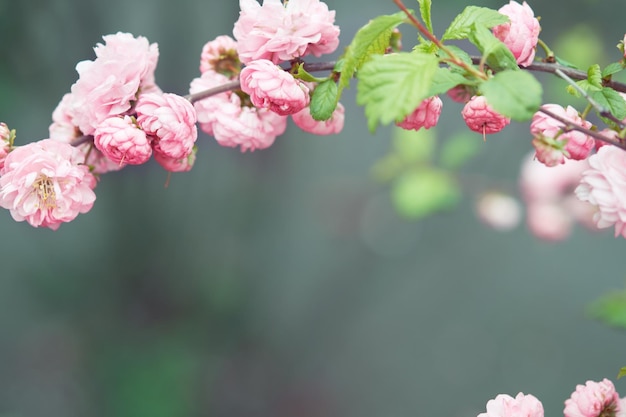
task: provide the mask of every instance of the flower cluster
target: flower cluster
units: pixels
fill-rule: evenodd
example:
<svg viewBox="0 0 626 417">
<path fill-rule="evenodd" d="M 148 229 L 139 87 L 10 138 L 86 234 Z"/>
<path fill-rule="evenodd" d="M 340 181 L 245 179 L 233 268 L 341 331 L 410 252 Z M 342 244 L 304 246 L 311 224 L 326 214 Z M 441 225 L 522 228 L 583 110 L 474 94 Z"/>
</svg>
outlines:
<svg viewBox="0 0 626 417">
<path fill-rule="evenodd" d="M 583 385 L 577 385 L 575 390 L 565 402 L 564 417 L 615 417 L 624 415 L 623 404 L 626 398 L 621 399 L 616 391 L 613 383 L 606 378 L 599 382 L 588 381 Z M 518 393 L 516 397 L 505 394 L 499 394 L 494 399 L 487 401 L 486 412 L 478 415 L 478 417 L 544 417 L 544 411 L 542 403 L 535 397 L 529 394 Z"/>
</svg>

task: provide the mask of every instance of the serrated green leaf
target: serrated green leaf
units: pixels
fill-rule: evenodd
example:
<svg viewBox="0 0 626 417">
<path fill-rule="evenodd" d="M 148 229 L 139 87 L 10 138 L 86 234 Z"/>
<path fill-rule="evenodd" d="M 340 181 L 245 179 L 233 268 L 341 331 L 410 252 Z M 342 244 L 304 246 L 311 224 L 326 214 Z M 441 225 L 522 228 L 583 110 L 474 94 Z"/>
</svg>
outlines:
<svg viewBox="0 0 626 417">
<path fill-rule="evenodd" d="M 455 18 L 442 37 L 442 40 L 459 39 L 466 39 L 473 30 L 471 26 L 475 25 L 489 28 L 509 22 L 509 18 L 506 16 L 492 9 L 474 6 L 468 6 L 457 16 Z"/>
<path fill-rule="evenodd" d="M 472 26 L 473 30 L 469 34 L 469 39 L 479 50 L 482 53 L 483 59 L 491 69 L 495 71 L 514 70 L 520 69 L 515 58 L 508 47 L 496 37 L 493 34 L 488 28 L 482 25 L 476 24 Z"/>
<path fill-rule="evenodd" d="M 619 372 L 617 376 L 617 379 L 619 379 L 626 375 L 626 367 L 622 367 Z"/>
<path fill-rule="evenodd" d="M 406 163 L 418 163 L 429 162 L 434 154 L 436 142 L 435 138 L 434 129 L 408 130 L 397 127 L 394 129 L 393 140 L 393 146 L 396 154 Z"/>
<path fill-rule="evenodd" d="M 624 70 L 624 65 L 620 62 L 614 62 L 605 67 L 602 72 L 602 78 L 606 78 L 623 70 Z"/>
<path fill-rule="evenodd" d="M 467 64 L 471 65 L 473 64 L 471 56 L 465 51 L 462 49 L 454 45 L 447 45 L 446 48 L 451 52 L 458 58 L 460 59 Z M 448 57 L 448 55 L 445 51 L 441 51 L 442 57 Z M 465 71 L 464 68 L 463 71 Z"/>
<path fill-rule="evenodd" d="M 338 84 L 338 98 L 344 89 L 348 87 L 351 79 L 355 73 L 371 56 L 384 53 L 389 44 L 393 29 L 403 22 L 406 18 L 405 12 L 399 12 L 392 15 L 384 15 L 376 17 L 367 24 L 358 30 L 351 43 L 347 48 L 342 58 L 341 72 Z"/>
<path fill-rule="evenodd" d="M 310 103 L 310 112 L 313 119 L 320 121 L 327 120 L 331 118 L 338 102 L 338 87 L 334 80 L 328 79 L 317 85 L 313 92 Z"/>
<path fill-rule="evenodd" d="M 431 8 L 432 4 L 431 0 L 418 0 L 420 8 L 420 12 L 422 19 L 424 22 L 428 30 L 432 33 L 433 31 L 431 16 Z"/>
<path fill-rule="evenodd" d="M 480 141 L 476 141 L 474 137 L 464 131 L 463 133 L 455 135 L 444 142 L 440 154 L 440 165 L 444 168 L 451 170 L 457 170 L 464 164 L 477 154 L 483 147 Z"/>
<path fill-rule="evenodd" d="M 396 180 L 393 185 L 391 191 L 391 196 L 393 204 L 400 215 L 415 220 L 423 218 L 440 211 L 447 210 L 455 206 L 460 199 L 461 195 L 459 187 L 449 174 L 441 171 L 437 171 L 433 169 L 424 168 L 407 172 Z"/>
<path fill-rule="evenodd" d="M 588 314 L 593 318 L 613 327 L 626 328 L 626 291 L 614 291 L 596 300 L 590 304 L 587 310 Z"/>
<path fill-rule="evenodd" d="M 523 71 L 502 71 L 482 84 L 479 88 L 486 98 L 487 102 L 499 113 L 514 120 L 521 121 L 530 120 L 536 111 L 537 112 L 542 102 L 542 86 L 529 72 Z"/>
<path fill-rule="evenodd" d="M 430 89 L 428 93 L 428 97 L 430 97 L 441 94 L 446 92 L 452 88 L 460 84 L 467 84 L 468 80 L 461 74 L 453 71 L 447 68 L 443 68 L 439 67 L 435 73 L 433 79 Z"/>
<path fill-rule="evenodd" d="M 365 112 L 370 130 L 374 131 L 378 123 L 387 124 L 394 121 L 399 122 L 416 108 L 428 95 L 435 73 L 438 67 L 438 59 L 433 55 L 416 52 L 373 56 L 361 69 L 358 74 L 359 82 L 357 86 L 357 104 L 365 106 Z"/>
<path fill-rule="evenodd" d="M 595 65 L 590 66 L 588 70 L 587 71 L 587 79 L 590 85 L 594 86 L 598 89 L 602 89 L 602 73 L 599 65 L 597 64 L 593 64 Z"/>
<path fill-rule="evenodd" d="M 610 111 L 612 115 L 621 120 L 626 119 L 626 102 L 622 96 L 616 91 L 608 87 L 604 87 L 599 91 L 590 92 L 590 96 L 596 103 Z"/>
</svg>

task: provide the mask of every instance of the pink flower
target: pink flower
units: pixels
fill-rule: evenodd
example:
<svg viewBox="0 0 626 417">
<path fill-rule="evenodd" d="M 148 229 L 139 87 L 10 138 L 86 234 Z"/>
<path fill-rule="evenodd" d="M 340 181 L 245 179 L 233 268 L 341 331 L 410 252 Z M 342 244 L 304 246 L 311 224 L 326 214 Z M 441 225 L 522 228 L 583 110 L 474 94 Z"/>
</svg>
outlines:
<svg viewBox="0 0 626 417">
<path fill-rule="evenodd" d="M 284 6 L 280 0 L 264 0 L 262 6 L 258 4 L 256 0 L 240 0 L 240 16 L 234 26 L 233 34 L 237 42 L 239 57 L 243 63 L 247 64 L 254 60 L 267 59 L 275 63 L 286 61 L 312 54 L 316 56 L 333 52 L 339 44 L 339 27 L 334 25 L 335 12 L 329 10 L 326 4 L 318 0 L 291 0 Z"/>
<path fill-rule="evenodd" d="M 135 107 L 137 122 L 144 132 L 153 137 L 152 145 L 155 151 L 173 159 L 181 159 L 189 155 L 197 138 L 196 112 L 192 104 L 185 98 L 174 94 L 164 93 L 166 94 L 149 93 L 141 96 Z"/>
<path fill-rule="evenodd" d="M 508 4 L 500 8 L 499 12 L 509 17 L 510 22 L 493 27 L 493 34 L 506 45 L 514 55 L 518 64 L 522 66 L 527 66 L 532 63 L 535 55 L 536 46 L 538 42 L 539 33 L 541 29 L 538 19 L 534 17 L 534 13 L 528 4 L 524 1 L 522 5 L 512 0 Z"/>
<path fill-rule="evenodd" d="M 86 213 L 91 209 L 95 200 L 94 188 L 97 182 L 86 166 L 81 164 L 79 153 L 71 145 L 50 139 L 46 139 L 15 148 L 7 157 L 0 178 L 0 206 L 9 210 L 14 220 L 27 222 L 35 227 L 43 226 L 56 230 L 61 223 L 73 220 L 80 213 Z"/>
<path fill-rule="evenodd" d="M 121 117 L 112 117 L 105 120 L 99 124 L 94 134 L 94 143 L 97 149 L 101 151 L 104 155 L 113 161 L 121 165 L 126 164 L 131 164 L 133 165 L 142 164 L 148 161 L 152 153 L 151 143 L 145 132 L 139 128 L 131 117 L 127 116 Z"/>
<path fill-rule="evenodd" d="M 198 147 L 194 146 L 191 152 L 186 156 L 182 158 L 177 159 L 168 157 L 160 153 L 154 152 L 154 159 L 166 170 L 172 172 L 186 172 L 190 170 L 193 166 L 196 160 L 197 148 Z"/>
<path fill-rule="evenodd" d="M 578 160 L 586 159 L 594 148 L 595 140 L 591 137 L 582 132 L 574 130 L 563 132 L 563 123 L 540 111 L 538 111 L 533 117 L 531 122 L 530 129 L 531 134 L 541 142 L 557 150 L 564 150 L 563 154 L 568 158 Z M 579 116 L 577 110 L 570 106 L 566 108 L 556 104 L 546 104 L 541 107 L 562 118 L 584 128 L 589 128 L 593 125 Z M 547 158 L 548 165 L 553 158 Z"/>
<path fill-rule="evenodd" d="M 549 167 L 535 159 L 532 152 L 523 159 L 520 175 L 519 187 L 524 201 L 527 207 L 527 225 L 532 234 L 541 239 L 551 241 L 558 241 L 567 238 L 570 234 L 574 223 L 578 222 L 589 228 L 591 228 L 592 206 L 573 197 L 573 191 L 580 181 L 582 174 L 589 166 L 587 160 L 578 161 L 572 160 L 566 160 L 564 164 Z"/>
<path fill-rule="evenodd" d="M 309 103 L 309 89 L 305 84 L 296 79 L 289 73 L 283 70 L 268 60 L 261 59 L 250 62 L 241 72 L 240 76 L 241 88 L 245 93 L 249 94 L 252 102 L 256 107 L 269 109 L 274 112 L 280 115 L 288 115 L 296 113 L 306 107 Z"/>
<path fill-rule="evenodd" d="M 237 42 L 229 36 L 221 35 L 205 44 L 202 49 L 200 61 L 200 72 L 203 73 L 210 70 L 223 74 L 229 77 L 229 78 L 239 73 L 240 69 L 240 64 L 237 52 Z"/>
<path fill-rule="evenodd" d="M 465 85 L 458 85 L 447 91 L 448 97 L 454 101 L 460 103 L 467 103 L 476 93 L 475 88 Z"/>
<path fill-rule="evenodd" d="M 131 109 L 132 102 L 136 100 L 140 89 L 149 89 L 154 88 L 154 72 L 158 58 L 158 49 L 156 44 L 149 44 L 146 38 L 141 37 L 135 38 L 131 35 L 126 33 L 104 36 L 105 45 L 99 44 L 94 48 L 97 58 L 93 61 L 82 61 L 77 64 L 76 69 L 79 74 L 79 78 L 71 88 L 72 96 L 71 111 L 72 123 L 80 129 L 83 134 L 89 135 L 93 134 L 98 124 L 107 118 L 124 114 Z"/>
<path fill-rule="evenodd" d="M 230 98 L 232 93 L 230 90 L 226 92 L 220 93 L 195 102 L 194 106 L 197 115 L 197 119 L 201 129 L 206 133 L 213 136 L 213 124 L 217 122 L 220 111 L 224 106 L 228 106 L 231 102 Z M 216 72 L 208 70 L 202 73 L 201 77 L 193 79 L 190 85 L 190 94 L 198 93 L 229 82 L 229 78 Z"/>
<path fill-rule="evenodd" d="M 506 394 L 500 394 L 496 396 L 496 398 L 488 401 L 486 407 L 486 412 L 478 415 L 478 417 L 544 417 L 544 412 L 542 404 L 537 398 L 530 394 L 526 395 L 522 393 L 518 393 L 518 395 L 514 398 Z"/>
<path fill-rule="evenodd" d="M 488 134 L 497 133 L 510 123 L 510 119 L 496 112 L 487 102 L 484 96 L 474 96 L 467 102 L 462 111 L 462 115 L 465 122 L 470 129 L 479 133 Z"/>
<path fill-rule="evenodd" d="M 395 123 L 401 128 L 409 130 L 418 130 L 423 127 L 423 128 L 428 129 L 436 125 L 442 110 L 442 106 L 443 104 L 441 100 L 438 96 L 434 96 L 422 101 L 418 107 L 401 122 Z"/>
<path fill-rule="evenodd" d="M 580 200 L 588 202 L 597 207 L 597 211 L 594 215 L 594 220 L 598 228 L 606 228 L 615 225 L 615 236 L 621 235 L 626 238 L 626 152 L 614 146 L 610 145 L 601 147 L 597 152 L 589 158 L 590 169 L 584 171 L 579 185 L 575 191 L 576 195 Z"/>
<path fill-rule="evenodd" d="M 4 165 L 4 162 L 8 154 L 11 150 L 15 134 L 15 131 L 11 131 L 6 124 L 2 122 L 0 125 L 0 173 Z"/>
<path fill-rule="evenodd" d="M 84 135 L 73 123 L 72 100 L 71 92 L 64 95 L 52 114 L 53 123 L 49 127 L 49 134 L 51 139 L 67 143 L 71 143 Z M 112 171 L 120 170 L 125 165 L 114 162 L 105 156 L 96 148 L 91 140 L 75 147 L 82 156 L 81 162 L 90 167 L 93 173 L 98 174 L 103 174 Z"/>
<path fill-rule="evenodd" d="M 606 378 L 600 382 L 588 381 L 583 385 L 577 385 L 575 390 L 569 399 L 565 401 L 565 406 L 564 413 L 565 417 L 614 417 L 619 408 L 619 403 L 620 399 L 612 382 Z"/>
<path fill-rule="evenodd" d="M 330 119 L 323 121 L 316 121 L 311 115 L 309 106 L 296 113 L 291 115 L 293 121 L 299 128 L 306 132 L 318 135 L 325 135 L 338 134 L 343 129 L 345 108 L 341 103 L 338 103 Z"/>
</svg>

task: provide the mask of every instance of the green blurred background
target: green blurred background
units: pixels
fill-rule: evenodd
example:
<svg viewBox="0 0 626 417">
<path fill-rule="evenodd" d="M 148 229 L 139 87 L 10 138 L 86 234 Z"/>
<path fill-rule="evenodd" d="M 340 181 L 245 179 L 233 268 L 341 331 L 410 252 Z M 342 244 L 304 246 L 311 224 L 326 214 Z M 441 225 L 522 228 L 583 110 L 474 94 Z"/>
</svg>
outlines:
<svg viewBox="0 0 626 417">
<path fill-rule="evenodd" d="M 543 401 L 547 416 L 561 415 L 564 401 L 579 383 L 614 376 L 626 362 L 625 334 L 592 320 L 585 315 L 586 305 L 606 292 L 625 287 L 624 240 L 612 238 L 612 232 L 592 233 L 579 228 L 568 241 L 556 245 L 538 241 L 522 226 L 507 234 L 491 230 L 476 220 L 470 196 L 455 210 L 417 222 L 400 219 L 391 203 L 388 187 L 373 180 L 370 168 L 390 149 L 391 128 L 382 127 L 373 135 L 367 131 L 362 109 L 354 106 L 354 85 L 342 101 L 347 106 L 345 131 L 335 137 L 318 137 L 301 133 L 292 124 L 270 149 L 246 154 L 218 146 L 212 138 L 200 134 L 198 159 L 192 172 L 173 176 L 167 189 L 165 172 L 154 163 L 106 175 L 97 187 L 98 200 L 92 211 L 54 232 L 14 222 L 7 211 L 0 214 L 0 417 L 340 416 L 383 417 L 408 416 L 475 417 L 497 393 L 532 393 Z M 160 53 L 157 81 L 164 91 L 186 94 L 190 80 L 197 76 L 201 45 L 221 34 L 230 34 L 239 9 L 236 1 L 160 0 L 0 0 L 0 119 L 17 130 L 18 145 L 46 137 L 52 110 L 76 78 L 75 63 L 93 57 L 92 47 L 106 34 L 124 30 L 159 43 Z M 583 66 L 620 59 L 614 46 L 624 36 L 623 0 L 531 2 L 543 25 L 542 37 L 567 59 Z M 490 139 L 467 170 L 515 184 L 521 158 L 531 149 L 526 124 L 516 123 Z M 390 0 L 329 1 L 346 46 L 358 28 L 377 15 L 397 11 Z M 459 106 L 446 98 L 437 136 L 443 139 L 464 129 Z M 433 13 L 438 35 L 467 2 L 447 0 L 433 2 Z M 546 101 L 562 99 L 563 83 L 557 81 L 546 86 Z M 472 3 L 498 9 L 504 2 L 482 0 Z M 416 31 L 403 25 L 405 43 L 410 44 Z M 620 380 L 615 385 L 626 395 L 626 385 Z"/>
</svg>

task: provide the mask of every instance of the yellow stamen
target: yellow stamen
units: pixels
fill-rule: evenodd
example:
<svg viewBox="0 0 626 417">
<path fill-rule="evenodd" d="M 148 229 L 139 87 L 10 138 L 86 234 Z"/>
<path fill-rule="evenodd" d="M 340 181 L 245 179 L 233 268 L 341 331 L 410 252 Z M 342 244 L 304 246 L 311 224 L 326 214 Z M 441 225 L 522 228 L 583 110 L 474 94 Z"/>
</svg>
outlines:
<svg viewBox="0 0 626 417">
<path fill-rule="evenodd" d="M 54 189 L 54 185 L 51 179 L 45 175 L 40 174 L 32 185 L 34 189 L 37 194 L 39 201 L 39 208 L 56 208 L 56 197 Z"/>
</svg>

